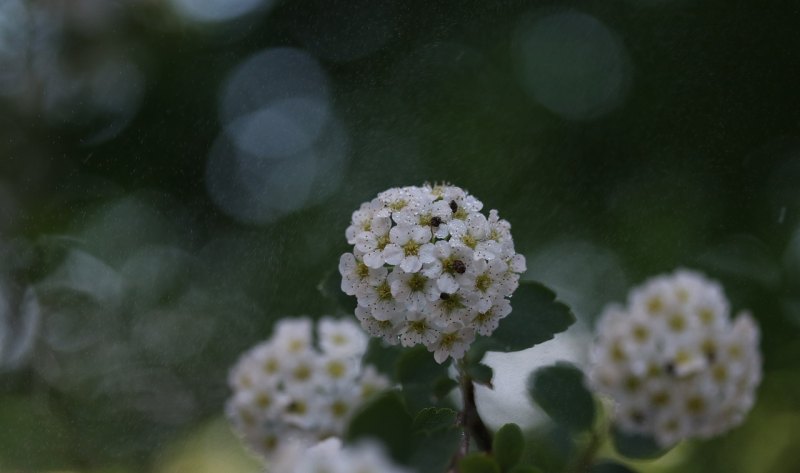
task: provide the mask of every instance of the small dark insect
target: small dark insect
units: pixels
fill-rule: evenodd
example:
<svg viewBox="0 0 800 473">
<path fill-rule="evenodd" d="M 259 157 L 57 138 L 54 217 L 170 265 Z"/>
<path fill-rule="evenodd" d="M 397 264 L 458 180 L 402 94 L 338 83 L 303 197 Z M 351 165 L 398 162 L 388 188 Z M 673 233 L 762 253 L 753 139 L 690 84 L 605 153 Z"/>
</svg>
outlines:
<svg viewBox="0 0 800 473">
<path fill-rule="evenodd" d="M 643 413 L 639 411 L 635 411 L 631 413 L 631 417 L 633 421 L 639 424 L 643 423 L 645 421 L 645 417 Z"/>
<path fill-rule="evenodd" d="M 438 227 L 442 224 L 442 220 L 441 218 L 437 216 L 433 216 L 430 220 L 430 225 L 433 227 Z"/>
<path fill-rule="evenodd" d="M 452 262 L 452 267 L 454 271 L 460 274 L 464 274 L 466 270 L 466 265 L 460 260 L 456 260 Z"/>
<path fill-rule="evenodd" d="M 452 212 L 454 213 L 458 210 L 458 206 L 456 202 L 453 199 L 449 204 L 450 207 Z"/>
<path fill-rule="evenodd" d="M 669 362 L 665 364 L 664 368 L 667 374 L 671 376 L 675 374 L 675 367 L 673 363 L 671 362 Z"/>
<path fill-rule="evenodd" d="M 445 293 L 441 293 L 440 295 L 440 299 L 443 300 L 449 300 L 450 298 L 450 294 Z"/>
</svg>

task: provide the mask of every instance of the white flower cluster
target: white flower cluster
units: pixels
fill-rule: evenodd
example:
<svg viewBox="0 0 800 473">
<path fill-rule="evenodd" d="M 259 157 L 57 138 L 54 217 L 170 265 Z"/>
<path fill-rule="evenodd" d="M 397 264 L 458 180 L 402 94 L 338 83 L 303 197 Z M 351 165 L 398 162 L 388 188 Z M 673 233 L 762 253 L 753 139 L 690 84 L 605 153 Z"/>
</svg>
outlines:
<svg viewBox="0 0 800 473">
<path fill-rule="evenodd" d="M 351 224 L 346 231 L 347 242 L 355 246 L 353 252 L 341 255 L 339 269 L 343 278 L 341 286 L 345 294 L 357 296 L 356 316 L 367 332 L 392 344 L 400 343 L 404 346 L 425 345 L 440 364 L 449 357 L 460 359 L 477 334 L 490 335 L 511 309 L 509 298 L 518 285 L 519 274 L 525 270 L 525 258 L 515 252 L 509 222 L 500 219 L 496 210 L 491 210 L 488 218 L 480 212 L 484 204 L 460 188 L 447 185 L 393 188 L 382 193 L 353 213 Z"/>
<path fill-rule="evenodd" d="M 656 277 L 630 292 L 627 307 L 611 306 L 606 308 L 597 326 L 597 339 L 592 351 L 591 381 L 596 389 L 609 395 L 616 403 L 616 419 L 623 431 L 652 435 L 661 447 L 668 447 L 687 437 L 709 438 L 740 424 L 755 401 L 755 390 L 761 379 L 761 357 L 758 349 L 759 329 L 750 314 L 743 313 L 731 321 L 729 304 L 720 285 L 695 272 L 678 269 L 674 274 Z"/>
<path fill-rule="evenodd" d="M 277 323 L 272 337 L 254 347 L 244 354 L 230 372 L 229 383 L 233 393 L 226 406 L 226 413 L 234 428 L 255 451 L 267 456 L 287 441 L 315 442 L 328 437 L 341 435 L 353 411 L 371 395 L 388 387 L 390 381 L 371 366 L 362 367 L 361 359 L 366 349 L 368 339 L 358 325 L 349 320 L 337 320 L 327 317 L 320 320 L 316 328 L 319 350 L 313 344 L 313 322 L 306 318 L 283 319 Z"/>
<path fill-rule="evenodd" d="M 307 448 L 303 443 L 293 443 L 281 449 L 275 462 L 267 469 L 267 473 L 410 473 L 409 470 L 396 466 L 384 453 L 378 445 L 371 443 L 363 443 L 353 446 L 342 447 L 341 441 L 337 438 L 331 438 Z"/>
</svg>

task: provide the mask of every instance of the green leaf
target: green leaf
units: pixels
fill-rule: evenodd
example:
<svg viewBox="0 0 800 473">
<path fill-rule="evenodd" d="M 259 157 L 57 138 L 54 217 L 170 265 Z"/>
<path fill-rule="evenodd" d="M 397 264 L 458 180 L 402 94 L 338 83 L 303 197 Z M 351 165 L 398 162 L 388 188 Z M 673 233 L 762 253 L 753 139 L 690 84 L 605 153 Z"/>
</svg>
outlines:
<svg viewBox="0 0 800 473">
<path fill-rule="evenodd" d="M 398 360 L 396 372 L 398 381 L 403 384 L 418 383 L 430 383 L 443 375 L 447 376 L 447 369 L 446 365 L 441 365 L 435 362 L 433 355 L 424 346 L 418 345 L 402 353 Z"/>
<path fill-rule="evenodd" d="M 542 471 L 532 466 L 522 465 L 517 465 L 507 472 L 510 473 L 542 473 Z"/>
<path fill-rule="evenodd" d="M 459 463 L 459 471 L 462 473 L 501 473 L 500 466 L 490 457 L 482 453 L 473 453 L 463 458 Z"/>
<path fill-rule="evenodd" d="M 541 368 L 532 373 L 528 381 L 528 390 L 533 400 L 557 423 L 574 432 L 589 430 L 593 426 L 595 415 L 595 403 L 591 394 L 586 388 L 582 371 L 571 364 L 564 362 L 560 362 L 552 366 Z"/>
<path fill-rule="evenodd" d="M 443 377 L 438 379 L 434 382 L 433 389 L 433 394 L 439 399 L 443 398 L 449 394 L 453 389 L 459 385 L 457 381 L 453 379 L 448 377 L 444 378 Z"/>
<path fill-rule="evenodd" d="M 609 460 L 603 460 L 594 465 L 589 471 L 589 473 L 636 473 L 636 471 L 623 464 L 619 463 Z"/>
<path fill-rule="evenodd" d="M 455 453 L 459 447 L 461 436 L 461 430 L 456 428 L 450 428 L 448 429 L 441 429 L 429 435 L 417 435 L 414 451 L 408 463 L 416 473 L 441 473 L 447 470 Z"/>
<path fill-rule="evenodd" d="M 517 424 L 510 423 L 504 425 L 495 433 L 492 450 L 495 458 L 503 471 L 507 471 L 520 461 L 524 447 L 524 438 L 521 429 Z"/>
<path fill-rule="evenodd" d="M 414 431 L 429 434 L 438 430 L 450 428 L 456 426 L 458 413 L 452 409 L 446 408 L 428 407 L 420 411 L 414 419 L 412 427 Z"/>
<path fill-rule="evenodd" d="M 647 435 L 627 432 L 616 426 L 612 426 L 612 441 L 618 453 L 626 457 L 633 459 L 655 459 L 667 453 L 671 448 L 661 448 L 653 438 Z"/>
<path fill-rule="evenodd" d="M 402 386 L 403 395 L 412 412 L 434 405 L 441 399 L 436 388 L 444 383 L 448 383 L 447 365 L 441 365 L 435 362 L 431 353 L 423 346 L 417 346 L 405 351 L 399 358 L 397 364 L 396 375 Z"/>
<path fill-rule="evenodd" d="M 492 350 L 498 351 L 501 350 L 501 345 L 499 341 L 489 337 L 478 337 L 471 345 L 465 356 L 465 362 L 469 365 L 481 363 L 486 352 Z"/>
<path fill-rule="evenodd" d="M 505 318 L 501 320 L 499 325 L 491 337 L 494 342 L 494 346 L 488 349 L 498 351 L 516 351 L 528 348 L 553 338 L 555 334 L 562 332 L 575 322 L 575 317 L 568 306 L 557 300 L 555 293 L 541 284 L 532 282 L 522 282 L 511 298 L 512 312 Z"/>
<path fill-rule="evenodd" d="M 402 463 L 409 458 L 413 451 L 413 435 L 412 420 L 399 394 L 395 391 L 388 391 L 377 396 L 361 407 L 350 421 L 345 439 L 350 442 L 366 438 L 376 439 L 384 445 L 394 459 Z"/>
<path fill-rule="evenodd" d="M 568 463 L 572 462 L 581 452 L 576 443 L 576 436 L 558 424 L 552 423 L 545 423 L 539 427 L 525 433 L 525 447 L 523 451 L 523 457 L 521 464 L 534 466 L 546 472 L 552 472 L 567 471 Z"/>
<path fill-rule="evenodd" d="M 363 365 L 373 365 L 379 372 L 396 376 L 396 367 L 399 358 L 404 351 L 401 347 L 386 344 L 383 340 L 376 338 L 371 338 L 368 345 L 367 350 L 363 358 Z"/>
<path fill-rule="evenodd" d="M 54 415 L 43 400 L 23 397 L 1 397 L 0 402 L 0 425 L 4 426 L 0 432 L 0 458 L 2 462 L 1 471 L 17 471 L 40 471 L 68 467 L 74 459 L 70 454 L 73 446 L 65 423 Z"/>
<path fill-rule="evenodd" d="M 471 377 L 473 381 L 479 384 L 484 385 L 490 388 L 493 388 L 492 382 L 493 374 L 493 369 L 485 364 L 480 363 L 474 364 L 467 365 L 467 374 Z"/>
</svg>

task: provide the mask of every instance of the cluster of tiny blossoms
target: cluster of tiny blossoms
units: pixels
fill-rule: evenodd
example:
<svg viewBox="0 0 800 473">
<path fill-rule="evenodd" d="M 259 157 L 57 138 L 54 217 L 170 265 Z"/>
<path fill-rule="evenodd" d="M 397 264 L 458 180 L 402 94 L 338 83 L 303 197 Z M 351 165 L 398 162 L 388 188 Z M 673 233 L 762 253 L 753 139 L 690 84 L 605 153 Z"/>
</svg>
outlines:
<svg viewBox="0 0 800 473">
<path fill-rule="evenodd" d="M 759 332 L 756 324 L 749 314 L 743 313 L 731 321 L 729 304 L 720 286 L 695 272 L 680 269 L 673 274 L 657 277 L 630 291 L 627 307 L 611 306 L 606 308 L 599 322 L 597 339 L 592 351 L 593 363 L 590 377 L 596 389 L 609 395 L 616 402 L 616 420 L 624 431 L 652 435 L 663 448 L 689 437 L 709 438 L 726 431 L 740 423 L 754 403 L 755 390 L 761 379 L 761 358 L 758 348 Z"/>
<path fill-rule="evenodd" d="M 319 349 L 314 345 L 313 322 L 305 317 L 279 320 L 271 338 L 257 345 L 245 353 L 231 370 L 229 381 L 233 394 L 226 406 L 227 415 L 234 428 L 256 452 L 268 457 L 287 441 L 311 443 L 333 436 L 341 435 L 353 411 L 369 396 L 388 387 L 388 379 L 380 374 L 371 366 L 362 367 L 361 359 L 366 349 L 368 339 L 358 325 L 349 320 L 321 319 L 316 328 Z"/>
<path fill-rule="evenodd" d="M 393 188 L 382 193 L 353 213 L 351 224 L 346 231 L 347 242 L 354 246 L 353 252 L 341 255 L 339 267 L 344 293 L 357 296 L 356 316 L 368 334 L 402 346 L 425 345 L 440 364 L 450 357 L 460 360 L 477 334 L 490 335 L 511 309 L 509 298 L 518 285 L 519 274 L 525 270 L 525 258 L 515 252 L 509 222 L 500 219 L 496 210 L 490 210 L 488 218 L 480 212 L 484 204 L 460 188 L 447 185 Z"/>
<path fill-rule="evenodd" d="M 267 469 L 267 473 L 410 473 L 409 470 L 396 466 L 384 453 L 378 445 L 371 443 L 363 443 L 353 446 L 342 447 L 341 441 L 337 438 L 331 438 L 307 448 L 304 443 L 293 443 L 282 449 L 273 465 Z"/>
</svg>

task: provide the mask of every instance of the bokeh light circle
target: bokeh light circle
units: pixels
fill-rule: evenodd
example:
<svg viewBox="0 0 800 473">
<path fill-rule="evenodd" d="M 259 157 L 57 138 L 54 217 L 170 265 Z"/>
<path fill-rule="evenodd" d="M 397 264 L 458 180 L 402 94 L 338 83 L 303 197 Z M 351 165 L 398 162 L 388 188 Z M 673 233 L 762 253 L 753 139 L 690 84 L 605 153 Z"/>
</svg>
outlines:
<svg viewBox="0 0 800 473">
<path fill-rule="evenodd" d="M 619 106 L 625 98 L 631 78 L 630 60 L 626 49 L 620 38 L 598 19 L 584 13 L 570 10 L 565 10 L 543 15 L 535 15 L 524 20 L 519 24 L 515 38 L 515 56 L 519 63 L 520 77 L 524 89 L 540 104 L 554 113 L 568 120 L 585 120 L 599 117 Z"/>
<path fill-rule="evenodd" d="M 206 166 L 206 189 L 217 207 L 234 220 L 248 224 L 267 224 L 282 216 L 319 202 L 338 188 L 343 176 L 350 141 L 344 126 L 332 108 L 327 75 L 317 61 L 304 51 L 292 48 L 275 48 L 259 52 L 245 60 L 233 70 L 223 85 L 220 101 L 220 118 L 224 128 L 211 151 Z"/>
</svg>

